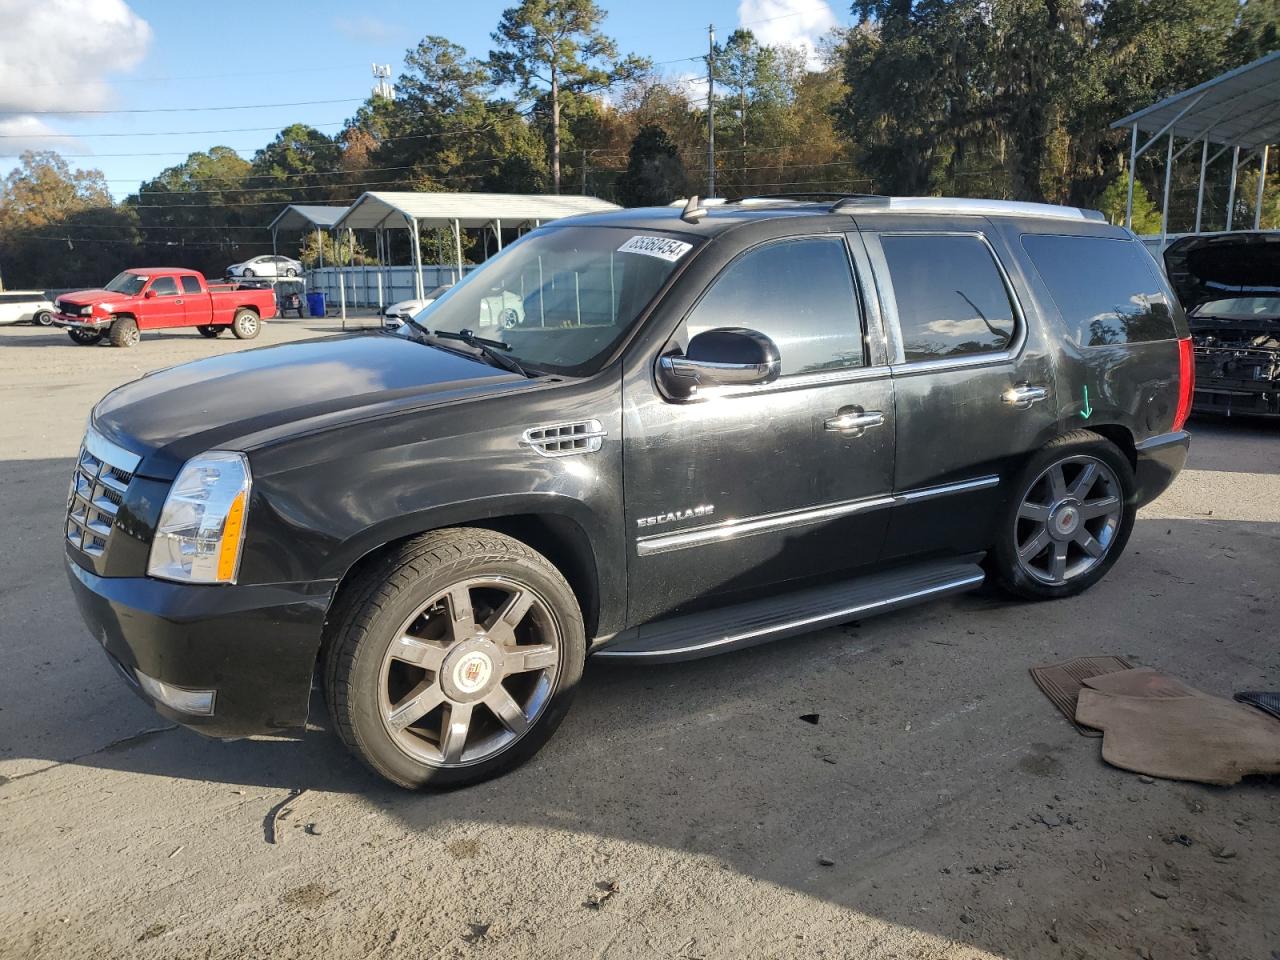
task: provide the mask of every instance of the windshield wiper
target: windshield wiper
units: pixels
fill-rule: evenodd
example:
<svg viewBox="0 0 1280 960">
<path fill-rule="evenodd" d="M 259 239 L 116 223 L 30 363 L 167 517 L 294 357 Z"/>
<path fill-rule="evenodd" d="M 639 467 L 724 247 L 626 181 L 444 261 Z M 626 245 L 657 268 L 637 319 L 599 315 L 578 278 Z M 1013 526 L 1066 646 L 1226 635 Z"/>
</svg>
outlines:
<svg viewBox="0 0 1280 960">
<path fill-rule="evenodd" d="M 501 351 L 511 351 L 511 345 L 503 341 L 476 336 L 469 328 L 456 332 L 442 330 L 428 331 L 429 335 L 438 339 L 459 341 L 477 350 L 494 365 L 528 378 L 532 378 L 537 375 L 528 371 L 512 357 Z M 411 320 L 414 326 L 423 329 L 427 329 Z"/>
</svg>

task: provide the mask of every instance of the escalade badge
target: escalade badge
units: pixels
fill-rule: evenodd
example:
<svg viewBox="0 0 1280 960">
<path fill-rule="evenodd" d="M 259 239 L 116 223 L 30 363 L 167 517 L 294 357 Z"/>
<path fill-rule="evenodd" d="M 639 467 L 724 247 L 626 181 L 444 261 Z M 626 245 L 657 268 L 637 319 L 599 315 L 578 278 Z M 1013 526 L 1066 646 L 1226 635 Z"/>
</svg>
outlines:
<svg viewBox="0 0 1280 960">
<path fill-rule="evenodd" d="M 710 517 L 714 512 L 714 505 L 700 505 L 695 507 L 668 512 L 646 517 L 642 517 L 637 520 L 638 527 L 643 528 L 698 517 Z"/>
</svg>

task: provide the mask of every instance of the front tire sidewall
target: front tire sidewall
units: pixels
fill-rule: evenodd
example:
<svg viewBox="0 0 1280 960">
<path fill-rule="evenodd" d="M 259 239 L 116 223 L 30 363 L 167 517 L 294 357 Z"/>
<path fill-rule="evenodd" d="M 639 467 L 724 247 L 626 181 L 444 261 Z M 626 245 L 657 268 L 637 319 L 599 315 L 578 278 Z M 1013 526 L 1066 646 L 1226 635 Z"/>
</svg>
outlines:
<svg viewBox="0 0 1280 960">
<path fill-rule="evenodd" d="M 1062 599 L 1080 594 L 1101 580 L 1122 555 L 1132 531 L 1137 510 L 1134 469 L 1126 456 L 1113 444 L 1099 435 L 1084 431 L 1077 431 L 1051 442 L 1030 458 L 1009 488 L 1010 493 L 1002 509 L 993 557 L 996 579 L 1005 590 L 1021 598 L 1035 600 Z M 1079 455 L 1091 456 L 1107 464 L 1115 474 L 1123 492 L 1123 510 L 1120 523 L 1108 552 L 1101 562 L 1082 575 L 1061 584 L 1045 584 L 1026 573 L 1018 561 L 1015 534 L 1017 512 L 1037 477 L 1053 463 Z"/>
<path fill-rule="evenodd" d="M 480 782 L 507 772 L 533 756 L 556 730 L 569 708 L 581 676 L 586 650 L 585 633 L 575 597 L 567 584 L 547 562 L 531 563 L 517 553 L 509 557 L 487 556 L 463 559 L 430 568 L 420 575 L 397 574 L 394 596 L 382 596 L 378 611 L 368 620 L 349 659 L 339 657 L 327 690 L 331 711 L 347 717 L 355 751 L 376 773 L 406 788 L 447 788 Z M 426 599 L 460 580 L 491 575 L 518 581 L 545 598 L 559 629 L 562 648 L 558 673 L 550 700 L 528 731 L 502 753 L 466 767 L 433 768 L 405 754 L 382 725 L 379 690 L 383 659 L 401 624 L 415 613 Z M 334 684 L 343 684 L 343 695 L 335 696 Z M 337 638 L 336 646 L 343 646 L 343 638 Z M 342 729 L 340 718 L 335 716 L 336 725 Z"/>
<path fill-rule="evenodd" d="M 109 336 L 112 346 L 126 348 L 135 346 L 140 340 L 140 332 L 135 320 L 125 317 L 114 321 L 110 328 Z"/>
<path fill-rule="evenodd" d="M 241 310 L 236 313 L 231 326 L 232 331 L 236 338 L 243 340 L 253 339 L 258 336 L 261 328 L 261 322 L 256 314 L 249 310 Z"/>
</svg>

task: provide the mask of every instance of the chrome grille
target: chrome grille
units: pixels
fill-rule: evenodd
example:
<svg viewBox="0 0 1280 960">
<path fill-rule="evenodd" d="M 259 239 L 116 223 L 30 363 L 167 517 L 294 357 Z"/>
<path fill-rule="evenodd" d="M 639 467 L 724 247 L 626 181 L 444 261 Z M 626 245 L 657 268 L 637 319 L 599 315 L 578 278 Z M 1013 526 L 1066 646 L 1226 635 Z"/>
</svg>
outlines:
<svg viewBox="0 0 1280 960">
<path fill-rule="evenodd" d="M 65 535 L 70 545 L 92 557 L 101 556 L 105 550 L 120 506 L 138 461 L 137 457 L 113 445 L 92 432 L 86 436 L 78 458 L 69 493 Z M 107 456 L 117 460 L 115 464 L 108 462 Z"/>
<path fill-rule="evenodd" d="M 607 434 L 599 420 L 590 420 L 532 428 L 524 431 L 521 441 L 522 445 L 530 447 L 545 457 L 558 457 L 601 450 L 603 439 Z"/>
</svg>

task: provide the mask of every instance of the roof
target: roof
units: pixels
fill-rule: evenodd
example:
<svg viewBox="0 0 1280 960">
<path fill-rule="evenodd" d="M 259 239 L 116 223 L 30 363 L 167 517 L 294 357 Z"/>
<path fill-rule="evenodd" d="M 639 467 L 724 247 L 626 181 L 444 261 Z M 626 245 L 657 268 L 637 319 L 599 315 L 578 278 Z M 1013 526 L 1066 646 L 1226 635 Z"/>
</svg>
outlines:
<svg viewBox="0 0 1280 960">
<path fill-rule="evenodd" d="M 1199 85 L 1171 96 L 1113 123 L 1112 128 L 1137 126 L 1140 131 L 1152 135 L 1167 131 L 1186 139 L 1208 139 L 1212 142 L 1252 149 L 1280 140 L 1280 50 Z"/>
<path fill-rule="evenodd" d="M 270 225 L 271 230 L 292 230 L 303 231 L 318 228 L 332 228 L 341 217 L 349 208 L 345 206 L 291 204 L 286 206 Z"/>
<path fill-rule="evenodd" d="M 514 226 L 527 222 L 552 220 L 574 215 L 619 209 L 616 205 L 593 197 L 583 196 L 424 192 L 366 192 L 359 197 L 333 225 L 338 229 L 407 228 L 406 217 L 446 226 L 456 219 L 462 227 L 483 227 L 499 219 Z"/>
</svg>

